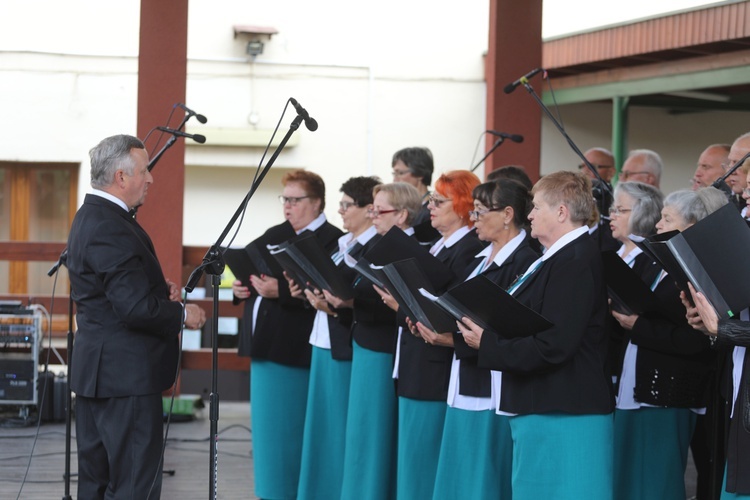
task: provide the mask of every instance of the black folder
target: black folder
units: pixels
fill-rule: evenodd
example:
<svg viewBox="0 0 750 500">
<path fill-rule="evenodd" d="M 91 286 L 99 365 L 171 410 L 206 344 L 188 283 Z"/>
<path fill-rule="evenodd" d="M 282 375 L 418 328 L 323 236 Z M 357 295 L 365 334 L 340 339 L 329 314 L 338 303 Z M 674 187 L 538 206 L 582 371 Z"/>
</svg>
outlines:
<svg viewBox="0 0 750 500">
<path fill-rule="evenodd" d="M 419 292 L 420 289 L 432 290 L 432 284 L 418 264 L 416 259 L 412 258 L 395 262 L 383 267 L 383 271 L 392 286 L 387 286 L 390 292 L 392 287 L 395 293 L 391 292 L 406 314 L 412 321 L 418 321 L 434 331 L 440 333 L 457 331 L 456 323 L 453 317 Z"/>
<path fill-rule="evenodd" d="M 512 296 L 485 276 L 480 274 L 452 288 L 447 292 L 438 297 L 433 297 L 437 304 L 459 321 L 464 317 L 468 317 L 485 330 L 491 330 L 495 332 L 502 338 L 509 338 L 530 336 L 552 327 L 552 323 L 531 309 L 520 303 Z"/>
<path fill-rule="evenodd" d="M 252 288 L 249 278 L 249 276 L 256 273 L 249 256 L 244 248 L 237 249 L 233 248 L 222 248 L 224 260 L 226 264 L 230 269 L 237 280 L 241 281 L 242 285 L 249 288 Z"/>
<path fill-rule="evenodd" d="M 689 280 L 687 276 L 677 260 L 666 243 L 681 232 L 675 230 L 650 236 L 640 241 L 632 240 L 663 269 L 667 272 L 669 276 L 663 279 L 672 279 L 676 284 L 679 290 L 683 291 L 692 303 L 690 293 L 687 284 Z"/>
<path fill-rule="evenodd" d="M 264 252 L 259 247 L 257 241 L 253 241 L 245 247 L 240 249 L 232 248 L 221 248 L 226 265 L 230 268 L 236 279 L 240 280 L 244 287 L 252 288 L 249 278 L 250 275 L 260 276 L 265 275 L 272 276 L 274 273 L 268 261 L 268 257 L 264 256 Z M 269 252 L 264 248 L 266 256 Z"/>
<path fill-rule="evenodd" d="M 440 293 L 445 290 L 456 277 L 447 265 L 434 256 L 415 239 L 409 236 L 400 229 L 394 226 L 367 251 L 362 257 L 366 262 L 379 266 L 383 266 L 395 262 L 415 258 L 423 272 L 429 279 L 434 289 Z"/>
<path fill-rule="evenodd" d="M 615 251 L 606 251 L 601 253 L 604 267 L 604 275 L 610 297 L 612 301 L 612 309 L 625 315 L 641 314 L 648 312 L 657 312 L 669 317 L 669 313 L 665 308 L 661 301 L 635 271 L 627 265 Z M 669 318 L 678 321 L 683 318 Z"/>
<path fill-rule="evenodd" d="M 722 319 L 731 318 L 750 305 L 750 266 L 744 265 L 750 245 L 750 230 L 734 206 L 727 204 L 668 241 L 667 245 L 697 291 L 704 294 Z"/>
<path fill-rule="evenodd" d="M 306 232 L 295 238 L 291 239 L 285 247 L 285 251 L 296 263 L 302 271 L 318 289 L 327 290 L 336 296 L 344 300 L 351 299 L 353 291 L 351 283 L 333 261 L 314 234 Z"/>
</svg>

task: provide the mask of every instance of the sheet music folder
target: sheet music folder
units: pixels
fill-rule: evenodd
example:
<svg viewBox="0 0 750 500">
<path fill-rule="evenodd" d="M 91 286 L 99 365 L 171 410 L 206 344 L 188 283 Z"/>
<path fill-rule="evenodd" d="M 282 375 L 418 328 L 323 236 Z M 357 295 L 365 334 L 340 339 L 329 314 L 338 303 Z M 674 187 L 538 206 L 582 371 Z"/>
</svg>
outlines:
<svg viewBox="0 0 750 500">
<path fill-rule="evenodd" d="M 657 312 L 669 316 L 661 301 L 635 271 L 627 265 L 615 251 L 606 251 L 601 253 L 604 266 L 604 275 L 609 295 L 612 300 L 612 309 L 625 315 L 641 314 L 648 312 Z M 673 318 L 678 321 L 682 318 Z"/>
<path fill-rule="evenodd" d="M 431 282 L 419 266 L 415 257 L 405 260 L 394 262 L 383 267 L 383 271 L 389 282 L 386 286 L 411 320 L 420 322 L 434 331 L 440 333 L 457 331 L 456 323 L 452 316 L 420 293 L 420 289 L 433 290 Z"/>
<path fill-rule="evenodd" d="M 552 323 L 531 309 L 520 303 L 506 291 L 481 274 L 451 288 L 448 292 L 434 298 L 435 303 L 441 306 L 459 322 L 463 316 L 471 319 L 481 327 L 496 332 L 501 338 L 509 338 L 530 336 L 552 327 Z"/>
<path fill-rule="evenodd" d="M 268 229 L 265 233 L 251 242 L 243 248 L 234 248 L 220 247 L 225 262 L 236 278 L 241 281 L 242 285 L 252 289 L 249 279 L 250 274 L 258 276 L 265 275 L 283 279 L 282 269 L 274 258 L 272 259 L 267 246 L 281 243 L 297 235 L 288 220 L 281 224 Z"/>
<path fill-rule="evenodd" d="M 745 261 L 750 242 L 750 230 L 733 205 L 727 204 L 669 240 L 667 245 L 691 282 L 697 290 L 704 294 L 722 319 L 733 317 L 750 305 L 750 266 L 741 264 Z"/>
<path fill-rule="evenodd" d="M 377 266 L 384 266 L 399 261 L 415 258 L 421 269 L 428 278 L 434 290 L 439 293 L 445 290 L 456 277 L 447 265 L 434 256 L 415 239 L 409 236 L 400 229 L 394 226 L 363 255 L 364 262 L 354 268 L 361 271 L 363 265 L 373 264 Z"/>
<path fill-rule="evenodd" d="M 675 230 L 650 236 L 640 241 L 633 240 L 639 248 L 640 248 L 656 262 L 663 269 L 667 272 L 669 276 L 663 279 L 672 279 L 676 284 L 679 290 L 685 292 L 688 298 L 691 298 L 687 284 L 689 280 L 687 276 L 667 245 L 668 241 L 681 232 Z"/>
<path fill-rule="evenodd" d="M 317 289 L 327 290 L 336 296 L 344 300 L 352 299 L 352 285 L 330 257 L 318 239 L 313 233 L 304 233 L 289 241 L 286 250 L 289 255 L 311 280 Z"/>
</svg>

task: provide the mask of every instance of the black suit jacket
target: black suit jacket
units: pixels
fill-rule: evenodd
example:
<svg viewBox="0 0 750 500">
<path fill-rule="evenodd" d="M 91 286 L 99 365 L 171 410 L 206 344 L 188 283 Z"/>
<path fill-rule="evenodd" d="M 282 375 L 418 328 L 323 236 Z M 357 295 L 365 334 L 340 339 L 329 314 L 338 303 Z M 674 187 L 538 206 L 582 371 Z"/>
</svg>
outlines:
<svg viewBox="0 0 750 500">
<path fill-rule="evenodd" d="M 680 292 L 673 280 L 667 275 L 657 286 L 654 291 L 666 310 L 670 312 L 669 317 L 682 318 L 678 323 L 661 314 L 650 312 L 640 315 L 629 334 L 629 338 L 638 348 L 636 360 L 636 376 L 635 397 L 637 401 L 654 405 L 687 408 L 705 407 L 708 402 L 709 387 L 716 361 L 715 352 L 711 348 L 708 336 L 690 327 L 685 318 L 685 309 L 679 297 Z"/>
<path fill-rule="evenodd" d="M 461 360 L 459 372 L 459 394 L 476 397 L 491 397 L 491 378 L 490 369 L 478 367 L 478 351 L 467 345 L 461 332 L 455 332 L 454 337 L 454 348 L 457 359 Z M 493 263 L 480 273 L 502 288 L 507 289 L 539 256 L 538 252 L 533 248 L 532 243 L 536 241 L 527 235 L 525 239 L 503 263 L 500 267 Z M 469 273 L 478 266 L 482 259 L 478 258 L 467 267 Z"/>
<path fill-rule="evenodd" d="M 607 297 L 599 249 L 587 232 L 563 247 L 552 256 L 516 290 L 514 296 L 521 302 L 553 323 L 552 327 L 532 336 L 511 338 L 487 332 L 482 337 L 479 352 L 479 366 L 503 371 L 501 410 L 518 414 L 534 414 L 556 412 L 571 414 L 608 414 L 614 409 L 614 398 L 610 376 L 607 372 Z M 510 335 L 515 332 L 503 332 Z"/>
<path fill-rule="evenodd" d="M 287 281 L 282 274 L 275 276 L 279 283 L 279 297 L 275 299 L 255 298 L 261 301 L 258 311 L 255 328 L 250 337 L 249 352 L 252 358 L 268 360 L 288 366 L 309 367 L 312 353 L 309 337 L 312 328 L 316 311 L 308 306 L 307 302 L 291 297 Z M 313 232 L 329 253 L 335 248 L 339 237 L 343 235 L 343 231 L 327 222 Z M 252 322 L 253 300 L 247 300 L 243 320 L 244 328 L 249 328 Z"/>
<path fill-rule="evenodd" d="M 131 216 L 116 204 L 96 195 L 88 194 L 75 217 L 69 234 L 67 262 L 72 290 L 72 297 L 76 304 L 78 329 L 75 338 L 71 379 L 71 389 L 80 396 L 101 398 L 131 396 L 159 393 L 169 388 L 174 382 L 178 356 L 178 336 L 183 320 L 182 304 L 168 300 L 169 290 L 149 237 Z"/>
<path fill-rule="evenodd" d="M 441 401 L 446 401 L 449 381 L 453 349 L 449 347 L 432 345 L 413 335 L 406 329 L 401 336 L 400 347 L 398 387 L 399 396 L 422 400 Z M 477 237 L 476 232 L 472 230 L 450 247 L 444 247 L 435 256 L 450 268 L 457 277 L 455 285 L 463 280 L 470 270 L 467 266 L 482 249 L 485 245 Z"/>
</svg>

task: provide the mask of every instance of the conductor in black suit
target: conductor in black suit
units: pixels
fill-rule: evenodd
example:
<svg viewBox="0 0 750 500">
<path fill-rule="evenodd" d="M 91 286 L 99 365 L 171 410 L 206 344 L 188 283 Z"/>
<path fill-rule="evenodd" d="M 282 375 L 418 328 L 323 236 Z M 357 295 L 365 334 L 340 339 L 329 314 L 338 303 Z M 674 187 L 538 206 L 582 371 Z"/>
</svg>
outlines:
<svg viewBox="0 0 750 500">
<path fill-rule="evenodd" d="M 153 178 L 148 169 L 148 155 L 139 139 L 125 134 L 104 139 L 90 151 L 92 190 L 75 216 L 69 235 L 67 261 L 78 328 L 73 349 L 71 388 L 76 394 L 76 424 L 78 459 L 78 498 L 159 498 L 161 489 L 162 393 L 174 383 L 179 349 L 178 336 L 183 323 L 190 328 L 200 328 L 205 322 L 205 312 L 196 305 L 187 305 L 184 310 L 179 301 L 179 288 L 165 278 L 149 237 L 130 214 L 132 210 L 142 205 Z"/>
</svg>

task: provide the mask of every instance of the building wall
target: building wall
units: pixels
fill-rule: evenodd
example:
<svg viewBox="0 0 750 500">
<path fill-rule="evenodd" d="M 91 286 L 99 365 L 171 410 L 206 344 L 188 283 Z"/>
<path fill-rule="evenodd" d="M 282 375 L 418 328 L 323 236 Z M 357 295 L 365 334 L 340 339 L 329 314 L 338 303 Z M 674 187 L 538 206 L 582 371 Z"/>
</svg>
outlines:
<svg viewBox="0 0 750 500">
<path fill-rule="evenodd" d="M 483 154 L 482 134 L 485 117 L 484 55 L 487 47 L 488 0 L 469 0 L 459 3 L 386 0 L 365 5 L 339 0 L 262 2 L 241 0 L 191 0 L 189 18 L 187 104 L 210 120 L 203 129 L 273 130 L 289 97 L 295 97 L 321 125 L 315 133 L 301 127 L 250 204 L 236 243 L 244 243 L 282 218 L 277 199 L 282 174 L 288 168 L 308 168 L 323 175 L 329 189 L 327 214 L 334 223 L 341 222 L 336 212 L 339 185 L 351 175 L 377 175 L 390 182 L 390 159 L 395 149 L 418 144 L 433 149 L 437 173 L 473 165 Z M 87 151 L 104 136 L 135 131 L 139 2 L 135 0 L 117 2 L 32 0 L 5 2 L 0 9 L 0 75 L 3 118 L 0 122 L 0 160 L 80 162 L 79 203 L 89 188 Z M 263 153 L 263 147 L 212 146 L 209 132 L 207 145 L 201 147 L 189 141 L 186 153 L 186 189 L 184 245 L 212 244 L 244 196 Z M 661 153 L 668 168 L 662 184 L 665 192 L 687 186 L 697 158 L 706 143 L 727 142 L 746 130 L 747 113 L 707 113 L 669 116 L 664 110 L 633 108 L 630 115 L 630 148 L 649 147 Z M 610 146 L 611 108 L 608 104 L 567 105 L 561 109 L 568 132 L 582 150 L 595 145 Z M 580 163 L 546 118 L 543 123 L 542 174 Z M 244 53 L 247 38 L 234 38 L 233 25 L 271 26 L 278 30 L 253 64 Z M 294 114 L 289 107 L 277 134 L 284 135 Z M 156 165 L 154 182 L 168 182 Z M 201 133 L 201 126 L 194 119 L 188 124 L 192 132 Z M 156 152 L 153 136 L 146 145 Z M 522 91 L 512 97 L 530 100 Z"/>
</svg>

